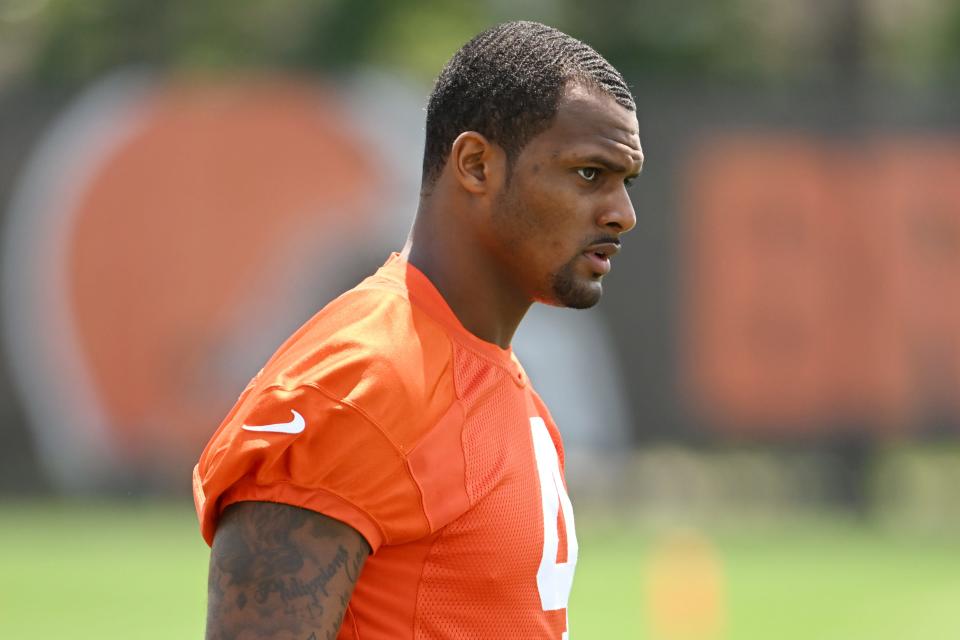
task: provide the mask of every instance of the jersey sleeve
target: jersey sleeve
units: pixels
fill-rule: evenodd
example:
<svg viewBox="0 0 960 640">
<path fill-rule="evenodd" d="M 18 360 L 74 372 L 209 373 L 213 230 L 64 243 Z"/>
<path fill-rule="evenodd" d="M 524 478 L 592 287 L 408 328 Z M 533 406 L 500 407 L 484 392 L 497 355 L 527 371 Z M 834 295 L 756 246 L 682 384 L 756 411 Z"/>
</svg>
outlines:
<svg viewBox="0 0 960 640">
<path fill-rule="evenodd" d="M 219 516 L 225 507 L 240 500 L 277 502 L 306 508 L 342 521 L 364 536 L 374 553 L 382 544 L 394 544 L 417 539 L 430 533 L 430 521 L 423 508 L 421 492 L 406 459 L 389 435 L 358 406 L 329 396 L 318 386 L 306 384 L 292 388 L 273 386 L 251 390 L 243 396 L 209 443 L 193 473 L 194 497 L 204 539 L 211 545 Z"/>
</svg>

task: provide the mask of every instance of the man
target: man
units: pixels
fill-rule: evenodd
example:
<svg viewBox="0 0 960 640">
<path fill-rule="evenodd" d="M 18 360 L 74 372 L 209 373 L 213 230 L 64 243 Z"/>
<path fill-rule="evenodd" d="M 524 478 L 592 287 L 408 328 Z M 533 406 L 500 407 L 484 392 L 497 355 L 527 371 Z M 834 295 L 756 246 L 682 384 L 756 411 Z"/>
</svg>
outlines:
<svg viewBox="0 0 960 640">
<path fill-rule="evenodd" d="M 620 74 L 587 45 L 539 23 L 515 22 L 489 29 L 466 44 L 445 66 L 428 103 L 421 201 L 408 243 L 375 274 L 324 308 L 285 343 L 248 386 L 207 447 L 194 473 L 195 499 L 204 537 L 211 546 L 207 638 L 326 640 L 333 637 L 366 640 L 417 638 L 567 638 L 566 608 L 578 551 L 572 511 L 563 480 L 563 452 L 557 428 L 510 349 L 511 337 L 533 301 L 584 309 L 597 303 L 621 235 L 635 226 L 635 216 L 626 188 L 643 163 L 633 100 Z"/>
</svg>

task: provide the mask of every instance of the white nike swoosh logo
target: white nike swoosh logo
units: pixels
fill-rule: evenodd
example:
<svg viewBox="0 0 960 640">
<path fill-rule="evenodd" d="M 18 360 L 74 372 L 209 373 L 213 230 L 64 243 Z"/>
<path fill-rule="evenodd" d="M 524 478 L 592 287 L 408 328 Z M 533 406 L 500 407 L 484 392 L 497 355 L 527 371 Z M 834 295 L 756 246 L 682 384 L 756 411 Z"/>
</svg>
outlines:
<svg viewBox="0 0 960 640">
<path fill-rule="evenodd" d="M 242 425 L 242 429 L 255 432 L 270 432 L 290 434 L 297 434 L 304 431 L 306 423 L 302 415 L 292 409 L 293 418 L 290 422 L 271 424 L 259 426 L 254 426 Z"/>
</svg>

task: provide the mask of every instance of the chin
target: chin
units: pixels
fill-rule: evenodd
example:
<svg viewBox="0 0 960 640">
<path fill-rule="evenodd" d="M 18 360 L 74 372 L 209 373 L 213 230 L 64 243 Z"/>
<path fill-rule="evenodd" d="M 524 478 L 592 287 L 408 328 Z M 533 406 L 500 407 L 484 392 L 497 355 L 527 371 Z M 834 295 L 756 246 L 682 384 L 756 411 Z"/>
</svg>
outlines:
<svg viewBox="0 0 960 640">
<path fill-rule="evenodd" d="M 551 298 L 547 303 L 555 306 L 578 309 L 587 309 L 596 305 L 602 296 L 602 285 L 599 279 L 584 280 L 573 276 L 567 270 L 562 270 L 552 277 Z"/>
<path fill-rule="evenodd" d="M 591 292 L 575 296 L 572 296 L 559 300 L 560 306 L 575 309 L 587 309 L 596 305 L 600 301 L 601 295 L 599 291 L 595 293 Z"/>
</svg>

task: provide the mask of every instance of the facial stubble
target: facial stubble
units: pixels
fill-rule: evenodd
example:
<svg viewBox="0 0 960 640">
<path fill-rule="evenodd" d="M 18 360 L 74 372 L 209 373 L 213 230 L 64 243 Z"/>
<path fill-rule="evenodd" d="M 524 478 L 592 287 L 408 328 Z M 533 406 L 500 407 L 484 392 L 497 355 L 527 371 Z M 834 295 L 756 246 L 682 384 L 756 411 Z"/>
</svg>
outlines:
<svg viewBox="0 0 960 640">
<path fill-rule="evenodd" d="M 602 294 L 602 288 L 599 282 L 584 283 L 582 279 L 578 279 L 576 275 L 576 261 L 580 258 L 579 254 L 566 263 L 557 271 L 550 276 L 550 284 L 553 297 L 552 303 L 558 306 L 577 309 L 586 309 L 595 306 L 599 301 Z"/>
<path fill-rule="evenodd" d="M 595 306 L 600 300 L 602 293 L 602 287 L 599 281 L 586 281 L 577 275 L 577 261 L 583 256 L 579 254 L 574 256 L 558 269 L 547 276 L 545 290 L 538 290 L 534 296 L 535 301 L 554 306 L 578 309 L 586 309 Z M 509 252 L 515 255 L 521 251 L 522 243 L 519 238 L 523 235 L 536 236 L 541 224 L 528 206 L 514 189 L 517 181 L 508 181 L 503 191 L 499 194 L 494 217 L 494 221 Z"/>
</svg>

